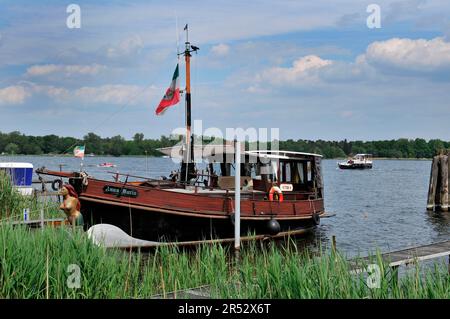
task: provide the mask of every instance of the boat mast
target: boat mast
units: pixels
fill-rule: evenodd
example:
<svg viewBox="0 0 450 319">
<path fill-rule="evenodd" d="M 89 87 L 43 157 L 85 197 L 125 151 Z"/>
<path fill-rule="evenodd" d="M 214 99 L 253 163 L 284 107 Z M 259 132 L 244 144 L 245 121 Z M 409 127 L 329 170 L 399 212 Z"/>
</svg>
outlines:
<svg viewBox="0 0 450 319">
<path fill-rule="evenodd" d="M 186 106 L 186 134 L 187 156 L 184 158 L 185 162 L 182 166 L 181 176 L 181 180 L 185 182 L 189 181 L 191 175 L 194 174 L 194 145 L 191 130 L 191 97 L 190 74 L 190 60 L 192 52 L 196 52 L 199 48 L 190 44 L 188 36 L 188 26 L 187 23 L 185 27 L 186 35 L 185 50 L 182 54 L 185 56 L 186 74 L 185 104 Z"/>
</svg>

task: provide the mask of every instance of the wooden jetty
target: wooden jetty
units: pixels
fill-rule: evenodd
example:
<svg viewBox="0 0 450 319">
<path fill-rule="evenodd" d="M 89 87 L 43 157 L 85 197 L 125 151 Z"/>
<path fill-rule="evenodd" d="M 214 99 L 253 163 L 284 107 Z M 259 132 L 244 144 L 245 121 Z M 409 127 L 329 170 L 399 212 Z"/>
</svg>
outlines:
<svg viewBox="0 0 450 319">
<path fill-rule="evenodd" d="M 433 157 L 430 176 L 429 190 L 428 193 L 427 210 L 432 211 L 437 211 L 448 212 L 449 206 L 449 181 L 450 159 L 449 161 L 450 150 L 443 151 L 442 149 L 439 154 Z"/>
<path fill-rule="evenodd" d="M 450 271 L 450 240 L 447 241 L 439 242 L 421 246 L 409 248 L 391 252 L 385 253 L 380 255 L 381 259 L 389 265 L 390 267 L 395 268 L 402 265 L 407 265 L 421 261 L 444 257 L 449 256 L 449 273 Z M 373 263 L 373 261 L 377 260 L 377 256 L 372 255 L 362 258 L 352 260 L 352 263 L 355 262 L 360 265 Z"/>
</svg>

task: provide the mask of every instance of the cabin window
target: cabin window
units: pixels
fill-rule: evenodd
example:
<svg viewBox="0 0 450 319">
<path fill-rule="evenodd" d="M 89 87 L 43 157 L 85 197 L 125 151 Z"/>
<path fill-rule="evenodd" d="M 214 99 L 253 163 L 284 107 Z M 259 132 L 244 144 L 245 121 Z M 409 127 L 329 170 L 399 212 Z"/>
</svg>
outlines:
<svg viewBox="0 0 450 319">
<path fill-rule="evenodd" d="M 307 181 L 310 182 L 312 181 L 312 168 L 311 161 L 308 161 L 307 164 Z"/>
<path fill-rule="evenodd" d="M 292 163 L 288 162 L 282 162 L 281 165 L 281 178 L 282 182 L 288 182 L 290 183 L 293 179 L 291 167 Z"/>
<path fill-rule="evenodd" d="M 259 165 L 259 172 L 261 176 L 262 180 L 266 180 L 272 182 L 273 182 L 277 181 L 277 177 L 278 163 L 274 161 L 269 162 L 271 163 L 263 164 Z"/>
<path fill-rule="evenodd" d="M 271 161 L 271 162 L 273 177 L 273 181 L 276 182 L 278 180 L 279 162 L 275 160 Z"/>
<path fill-rule="evenodd" d="M 299 184 L 303 183 L 303 178 L 301 178 L 301 176 L 300 172 L 303 172 L 302 165 L 302 163 L 291 163 L 292 169 L 291 168 L 292 183 L 295 184 Z"/>
<path fill-rule="evenodd" d="M 300 162 L 297 162 L 294 170 L 293 181 L 294 184 L 303 184 L 304 182 L 304 177 L 303 172 L 304 168 L 304 163 Z"/>
</svg>

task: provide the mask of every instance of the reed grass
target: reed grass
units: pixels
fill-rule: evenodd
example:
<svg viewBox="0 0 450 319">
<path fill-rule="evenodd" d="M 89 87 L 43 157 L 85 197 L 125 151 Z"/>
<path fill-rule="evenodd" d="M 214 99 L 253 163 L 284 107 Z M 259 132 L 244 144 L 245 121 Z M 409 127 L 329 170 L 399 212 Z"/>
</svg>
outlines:
<svg viewBox="0 0 450 319">
<path fill-rule="evenodd" d="M 397 283 L 388 267 L 376 260 L 381 269 L 380 288 L 370 289 L 367 284 L 367 274 L 352 274 L 347 260 L 340 253 L 328 252 L 313 254 L 305 250 L 299 251 L 291 244 L 286 247 L 269 246 L 252 243 L 245 247 L 241 253 L 238 267 L 234 267 L 231 248 L 215 244 L 201 246 L 194 250 L 181 250 L 175 247 L 161 247 L 147 253 L 109 250 L 94 245 L 81 230 L 69 228 L 46 228 L 41 231 L 7 225 L 0 225 L 0 298 L 149 298 L 155 295 L 165 297 L 168 293 L 209 284 L 212 298 L 400 298 L 450 298 L 450 281 L 446 264 L 436 264 L 432 269 L 416 269 L 415 273 L 402 276 Z M 71 277 L 70 264 L 80 268 L 80 288 L 70 288 Z"/>
<path fill-rule="evenodd" d="M 39 219 L 42 209 L 45 218 L 64 218 L 65 216 L 63 212 L 59 210 L 57 202 L 47 200 L 45 197 L 41 198 L 33 196 L 25 196 L 20 193 L 14 188 L 8 175 L 1 171 L 0 172 L 0 221 L 23 220 L 23 209 L 29 209 L 29 219 Z"/>
</svg>

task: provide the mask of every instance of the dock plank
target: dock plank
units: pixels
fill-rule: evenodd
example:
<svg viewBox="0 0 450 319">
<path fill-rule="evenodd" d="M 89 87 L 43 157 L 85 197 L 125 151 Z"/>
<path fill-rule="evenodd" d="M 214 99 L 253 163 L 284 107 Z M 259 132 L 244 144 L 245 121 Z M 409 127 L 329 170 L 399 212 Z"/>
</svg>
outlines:
<svg viewBox="0 0 450 319">
<path fill-rule="evenodd" d="M 432 259 L 441 257 L 450 256 L 450 239 L 449 241 L 445 241 L 431 244 L 394 251 L 381 254 L 381 258 L 392 267 L 392 266 L 396 266 L 408 264 L 415 261 L 419 261 Z M 359 263 L 368 263 L 372 260 L 376 259 L 376 255 L 366 256 L 368 257 L 359 258 Z"/>
</svg>

